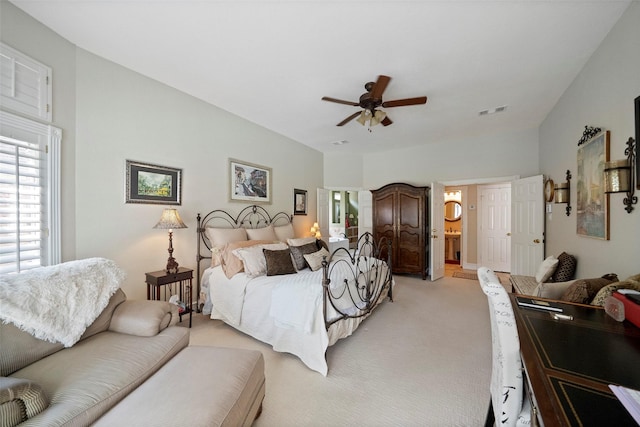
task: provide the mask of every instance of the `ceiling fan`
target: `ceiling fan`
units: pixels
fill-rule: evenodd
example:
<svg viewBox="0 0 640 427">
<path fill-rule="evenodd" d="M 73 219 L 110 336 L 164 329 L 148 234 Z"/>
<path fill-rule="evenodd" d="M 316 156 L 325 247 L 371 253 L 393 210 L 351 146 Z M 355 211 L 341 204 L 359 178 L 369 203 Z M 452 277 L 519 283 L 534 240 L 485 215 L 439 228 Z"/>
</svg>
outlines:
<svg viewBox="0 0 640 427">
<path fill-rule="evenodd" d="M 330 97 L 323 97 L 321 100 L 359 107 L 364 109 L 351 115 L 336 125 L 341 127 L 357 117 L 357 121 L 364 126 L 367 121 L 369 121 L 369 126 L 374 126 L 380 123 L 385 127 L 393 123 L 384 111 L 377 109 L 380 107 L 386 108 L 424 104 L 428 101 L 426 96 L 389 101 L 382 101 L 382 95 L 390 81 L 392 77 L 380 75 L 376 82 L 367 82 L 364 87 L 368 91 L 361 95 L 358 102 L 347 101 Z"/>
</svg>

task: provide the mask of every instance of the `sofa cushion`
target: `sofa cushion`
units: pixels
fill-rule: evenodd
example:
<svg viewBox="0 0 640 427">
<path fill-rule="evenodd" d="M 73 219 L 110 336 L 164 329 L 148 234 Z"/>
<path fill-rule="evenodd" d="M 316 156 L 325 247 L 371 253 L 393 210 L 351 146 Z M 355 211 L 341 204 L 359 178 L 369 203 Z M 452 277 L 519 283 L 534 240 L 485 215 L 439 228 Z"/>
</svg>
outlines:
<svg viewBox="0 0 640 427">
<path fill-rule="evenodd" d="M 49 408 L 29 420 L 35 425 L 89 425 L 148 378 L 189 343 L 189 329 L 177 326 L 173 326 L 152 337 L 141 337 L 106 331 L 81 341 L 72 347 L 61 350 L 30 365 L 14 373 L 14 377 L 30 380 L 39 383 L 50 400 Z M 167 387 L 174 391 L 175 387 Z"/>
<path fill-rule="evenodd" d="M 115 294 L 111 297 L 108 305 L 107 306 L 98 317 L 85 331 L 80 339 L 81 340 L 87 338 L 100 332 L 106 331 L 109 327 L 114 310 L 123 302 L 126 300 L 126 296 L 122 289 L 118 289 Z"/>
<path fill-rule="evenodd" d="M 48 407 L 49 401 L 46 395 L 40 386 L 34 382 L 20 378 L 6 377 L 0 377 L 0 425 L 5 426 L 14 426 L 31 418 L 38 414 Z"/>
<path fill-rule="evenodd" d="M 265 391 L 264 358 L 259 351 L 241 349 L 199 346 L 189 346 L 182 351 L 155 374 L 96 422 L 95 426 L 161 426 L 172 425 L 201 426 L 251 426 L 261 406 Z M 169 385 L 188 384 L 182 391 Z M 181 420 L 177 424 L 169 420 Z"/>
<path fill-rule="evenodd" d="M 567 289 L 560 298 L 560 300 L 575 303 L 588 304 L 591 302 L 601 288 L 613 282 L 606 278 L 594 278 L 592 279 L 580 279 L 573 282 Z"/>
<path fill-rule="evenodd" d="M 558 264 L 554 272 L 551 277 L 550 281 L 557 282 L 564 282 L 573 279 L 574 277 L 577 265 L 577 260 L 574 256 L 570 255 L 563 251 L 557 258 L 558 260 Z"/>
<path fill-rule="evenodd" d="M 52 343 L 35 338 L 30 334 L 21 330 L 12 324 L 6 324 L 0 321 L 0 344 L 3 348 L 0 352 L 0 376 L 7 376 L 24 367 L 64 348 L 63 344 L 57 343 Z M 11 346 L 6 344 L 11 342 Z"/>
<path fill-rule="evenodd" d="M 119 305 L 114 312 L 109 330 L 115 332 L 143 337 L 151 337 L 157 334 L 164 329 L 171 325 L 175 325 L 179 319 L 179 310 L 177 306 L 165 301 L 129 300 Z"/>
</svg>

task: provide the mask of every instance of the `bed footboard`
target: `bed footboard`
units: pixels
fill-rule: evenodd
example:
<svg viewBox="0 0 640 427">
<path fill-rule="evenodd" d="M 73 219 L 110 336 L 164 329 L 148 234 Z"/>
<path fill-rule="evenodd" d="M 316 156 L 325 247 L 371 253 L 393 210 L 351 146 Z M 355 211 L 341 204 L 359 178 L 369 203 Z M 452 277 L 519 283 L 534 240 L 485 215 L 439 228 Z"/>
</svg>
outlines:
<svg viewBox="0 0 640 427">
<path fill-rule="evenodd" d="M 391 241 L 384 237 L 379 242 L 375 242 L 371 233 L 365 232 L 358 240 L 356 249 L 351 251 L 340 247 L 323 260 L 323 287 L 324 291 L 323 310 L 325 325 L 327 330 L 335 323 L 343 319 L 362 318 L 367 317 L 386 295 L 393 302 L 392 287 L 391 260 Z"/>
</svg>

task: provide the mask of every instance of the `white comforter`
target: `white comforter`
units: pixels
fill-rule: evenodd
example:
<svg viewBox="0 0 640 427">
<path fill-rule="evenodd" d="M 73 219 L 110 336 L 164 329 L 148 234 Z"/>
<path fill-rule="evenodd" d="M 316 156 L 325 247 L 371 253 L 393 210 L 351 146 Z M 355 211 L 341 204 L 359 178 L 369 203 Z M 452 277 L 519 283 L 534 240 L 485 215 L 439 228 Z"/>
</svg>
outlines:
<svg viewBox="0 0 640 427">
<path fill-rule="evenodd" d="M 205 269 L 202 280 L 202 288 L 208 291 L 212 303 L 211 318 L 221 320 L 239 330 L 271 345 L 275 351 L 286 352 L 296 355 L 310 368 L 326 376 L 328 371 L 325 355 L 327 347 L 340 339 L 352 334 L 364 318 L 346 319 L 336 323 L 327 331 L 324 324 L 323 309 L 322 269 L 314 272 L 308 269 L 300 271 L 296 274 L 281 276 L 262 276 L 251 279 L 244 273 L 237 274 L 230 279 L 226 277 L 221 267 Z M 347 263 L 339 263 L 332 273 L 332 288 L 340 294 L 344 285 L 338 277 L 353 278 Z M 329 306 L 329 318 L 336 317 L 336 312 Z M 348 298 L 345 291 L 342 300 Z M 338 307 L 348 306 L 343 304 Z"/>
</svg>

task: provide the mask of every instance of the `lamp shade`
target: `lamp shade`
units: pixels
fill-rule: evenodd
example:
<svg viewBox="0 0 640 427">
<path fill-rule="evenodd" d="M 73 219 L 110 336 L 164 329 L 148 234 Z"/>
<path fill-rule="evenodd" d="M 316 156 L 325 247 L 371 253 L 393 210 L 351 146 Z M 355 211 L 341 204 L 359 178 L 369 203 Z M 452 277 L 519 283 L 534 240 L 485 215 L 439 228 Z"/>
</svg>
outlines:
<svg viewBox="0 0 640 427">
<path fill-rule="evenodd" d="M 605 193 L 610 193 L 625 192 L 629 191 L 630 185 L 630 168 L 628 159 L 622 159 L 624 160 L 610 161 L 605 163 L 604 170 L 604 179 Z"/>
<path fill-rule="evenodd" d="M 559 204 L 562 203 L 568 203 L 569 201 L 569 187 L 568 183 L 563 183 L 561 184 L 555 185 L 554 194 L 554 198 L 555 203 Z"/>
<path fill-rule="evenodd" d="M 187 228 L 187 227 L 181 219 L 177 209 L 171 208 L 164 209 L 161 217 L 157 224 L 152 228 L 157 229 L 170 229 L 168 230 Z"/>
</svg>

